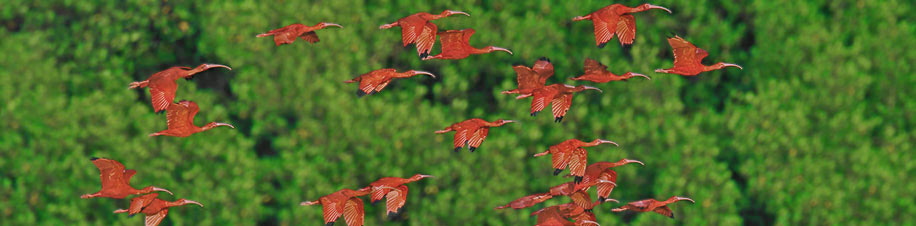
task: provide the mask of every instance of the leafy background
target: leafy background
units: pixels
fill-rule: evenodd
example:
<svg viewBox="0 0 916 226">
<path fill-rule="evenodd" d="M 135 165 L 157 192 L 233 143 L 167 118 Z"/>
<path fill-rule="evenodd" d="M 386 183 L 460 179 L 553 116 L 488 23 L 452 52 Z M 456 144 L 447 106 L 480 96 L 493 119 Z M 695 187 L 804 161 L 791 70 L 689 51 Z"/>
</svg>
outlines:
<svg viewBox="0 0 916 226">
<path fill-rule="evenodd" d="M 98 171 L 87 158 L 95 156 L 115 159 L 140 172 L 132 181 L 138 187 L 153 185 L 169 188 L 177 197 L 201 201 L 206 207 L 182 207 L 172 211 L 162 225 L 320 225 L 321 208 L 297 206 L 300 201 L 311 200 L 342 188 L 359 188 L 378 178 L 423 173 L 438 176 L 412 184 L 404 216 L 386 221 L 383 205 L 366 206 L 368 225 L 533 225 L 529 213 L 541 207 L 568 202 L 562 197 L 526 210 L 491 210 L 495 206 L 569 180 L 550 175 L 549 159 L 530 156 L 568 138 L 615 140 L 621 147 L 592 147 L 590 161 L 614 161 L 624 157 L 645 161 L 647 166 L 623 166 L 613 197 L 623 201 L 684 195 L 698 201 L 673 205 L 677 220 L 654 214 L 611 213 L 612 204 L 595 209 L 601 224 L 665 225 L 916 224 L 916 164 L 912 150 L 916 133 L 915 69 L 916 19 L 913 2 L 865 0 L 652 1 L 675 11 L 673 15 L 657 10 L 637 14 L 637 44 L 625 49 L 613 42 L 601 50 L 594 46 L 591 23 L 569 21 L 610 4 L 606 1 L 419 1 L 397 0 L 365 1 L 75 1 L 69 0 L 35 1 L 8 0 L 0 5 L 0 129 L 0 225 L 137 225 L 143 220 L 110 213 L 129 204 L 128 200 L 77 198 L 99 190 Z M 607 64 L 613 72 L 636 71 L 654 78 L 596 85 L 606 92 L 578 95 L 565 121 L 556 125 L 549 116 L 528 117 L 529 100 L 519 101 L 498 92 L 514 87 L 513 64 L 531 65 L 540 56 L 551 57 L 558 73 L 548 83 L 588 84 L 566 80 L 581 73 L 586 56 Z M 153 114 L 146 90 L 126 90 L 127 84 L 174 65 L 195 66 L 201 63 L 225 63 L 235 70 L 211 70 L 179 83 L 178 98 L 200 103 L 199 125 L 213 120 L 233 123 L 238 129 L 220 128 L 186 138 L 146 137 L 165 128 L 165 114 Z M 472 46 L 505 46 L 517 54 L 493 53 L 455 61 L 420 61 L 413 50 L 401 47 L 397 30 L 377 30 L 377 26 L 418 11 L 437 12 L 446 9 L 468 11 L 472 17 L 456 16 L 436 21 L 441 29 L 476 28 Z M 664 38 L 673 31 L 712 53 L 708 63 L 723 61 L 744 65 L 745 70 L 727 69 L 689 78 L 651 72 L 671 65 L 672 56 Z M 451 153 L 451 135 L 436 135 L 431 132 L 470 117 L 515 119 L 522 122 L 494 129 L 477 153 Z M 398 80 L 378 95 L 356 99 L 354 85 L 341 82 L 373 69 L 428 70 L 440 76 Z M 255 34 L 292 23 L 314 24 L 323 20 L 345 25 L 317 32 L 323 41 L 312 45 L 303 42 L 277 47 L 268 38 L 254 38 Z M 618 1 L 633 6 L 642 1 Z"/>
</svg>

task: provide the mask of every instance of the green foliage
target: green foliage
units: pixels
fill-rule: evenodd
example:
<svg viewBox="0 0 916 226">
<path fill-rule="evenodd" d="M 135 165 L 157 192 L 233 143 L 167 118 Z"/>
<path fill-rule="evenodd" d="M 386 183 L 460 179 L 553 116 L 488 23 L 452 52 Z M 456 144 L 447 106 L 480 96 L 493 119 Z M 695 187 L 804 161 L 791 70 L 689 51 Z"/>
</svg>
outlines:
<svg viewBox="0 0 916 226">
<path fill-rule="evenodd" d="M 531 211 L 570 200 L 562 197 L 526 210 L 491 210 L 495 206 L 569 180 L 551 175 L 550 159 L 530 156 L 564 140 L 606 138 L 622 146 L 591 148 L 590 161 L 643 160 L 647 165 L 618 168 L 620 185 L 610 197 L 624 201 L 680 195 L 694 198 L 698 204 L 677 203 L 672 208 L 678 218 L 672 220 L 656 214 L 611 213 L 612 203 L 596 208 L 600 223 L 717 225 L 758 224 L 916 224 L 914 144 L 916 125 L 915 77 L 916 21 L 913 4 L 906 1 L 731 1 L 651 2 L 674 10 L 673 15 L 657 10 L 636 14 L 638 29 L 635 46 L 622 49 L 614 38 L 604 49 L 595 48 L 591 22 L 569 21 L 609 4 L 605 1 L 457 1 L 439 4 L 426 1 L 149 1 L 10 1 L 0 5 L 0 120 L 0 180 L 0 225 L 137 225 L 141 220 L 110 212 L 130 205 L 128 200 L 77 198 L 99 190 L 98 172 L 87 158 L 95 156 L 115 159 L 138 171 L 132 182 L 137 187 L 156 185 L 176 192 L 165 199 L 186 198 L 202 202 L 206 207 L 181 207 L 170 212 L 163 225 L 313 225 L 321 222 L 321 208 L 297 206 L 300 201 L 311 200 L 342 188 L 359 188 L 378 178 L 423 173 L 437 176 L 412 184 L 404 216 L 393 221 L 385 219 L 383 204 L 366 205 L 367 225 L 532 225 Z M 555 124 L 549 116 L 528 117 L 529 101 L 498 93 L 516 85 L 512 65 L 530 65 L 541 55 L 552 59 L 558 73 L 548 83 L 588 84 L 566 80 L 581 73 L 586 56 L 607 64 L 612 72 L 635 71 L 654 77 L 597 85 L 606 92 L 578 94 L 563 124 Z M 178 99 L 194 100 L 202 107 L 196 124 L 216 121 L 233 123 L 238 129 L 219 128 L 186 138 L 146 137 L 166 127 L 165 115 L 152 113 L 147 90 L 126 90 L 127 85 L 173 65 L 195 66 L 201 63 L 227 64 L 234 70 L 214 70 L 196 75 L 193 81 L 179 81 Z M 455 61 L 420 61 L 413 49 L 401 47 L 399 29 L 379 30 L 377 26 L 420 11 L 437 13 L 445 9 L 468 11 L 472 17 L 456 16 L 436 21 L 441 30 L 475 28 L 471 45 L 507 47 L 517 54 L 493 53 Z M 726 69 L 689 78 L 649 72 L 671 66 L 671 52 L 664 38 L 673 31 L 711 53 L 707 63 L 723 61 L 741 64 L 746 70 Z M 431 133 L 450 124 L 472 117 L 521 120 L 493 130 L 477 152 L 451 153 L 451 136 Z M 354 85 L 341 82 L 377 68 L 433 71 L 439 78 L 418 77 L 398 80 L 376 95 L 356 99 Z M 314 24 L 324 20 L 345 26 L 318 31 L 321 42 L 275 46 L 270 38 L 254 38 L 256 34 L 293 23 Z M 642 1 L 622 1 L 629 6 Z"/>
</svg>

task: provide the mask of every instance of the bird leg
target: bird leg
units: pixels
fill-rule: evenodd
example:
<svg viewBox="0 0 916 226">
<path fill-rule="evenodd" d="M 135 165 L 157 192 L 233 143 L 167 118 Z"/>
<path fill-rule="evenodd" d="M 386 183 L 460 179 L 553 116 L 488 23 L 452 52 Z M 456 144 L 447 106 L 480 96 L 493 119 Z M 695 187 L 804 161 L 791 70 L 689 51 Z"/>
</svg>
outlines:
<svg viewBox="0 0 916 226">
<path fill-rule="evenodd" d="M 572 19 L 572 21 L 591 20 L 589 19 L 591 19 L 591 15 L 588 15 L 584 16 L 577 16 Z"/>
<path fill-rule="evenodd" d="M 319 204 L 319 201 L 305 201 L 300 203 L 300 206 L 310 205 L 314 205 Z"/>
<path fill-rule="evenodd" d="M 399 26 L 399 23 L 397 22 L 393 22 L 395 23 L 386 24 L 382 24 L 384 25 L 379 26 L 379 29 L 389 29 L 396 26 Z"/>
<path fill-rule="evenodd" d="M 95 192 L 97 193 L 87 194 L 81 195 L 80 198 L 83 199 L 93 198 L 101 195 L 100 192 Z"/>
<path fill-rule="evenodd" d="M 143 81 L 137 82 L 131 82 L 129 85 L 129 89 L 139 88 L 143 88 L 148 86 L 149 81 L 147 80 Z"/>
<path fill-rule="evenodd" d="M 118 209 L 113 212 L 113 213 L 117 214 L 118 213 L 125 213 L 129 211 L 126 209 Z"/>
<path fill-rule="evenodd" d="M 626 209 L 624 208 L 615 208 L 611 210 L 614 212 L 619 212 L 626 211 Z"/>
<path fill-rule="evenodd" d="M 536 154 L 532 156 L 536 157 L 543 156 L 548 154 L 550 153 L 549 150 L 539 153 Z"/>
</svg>

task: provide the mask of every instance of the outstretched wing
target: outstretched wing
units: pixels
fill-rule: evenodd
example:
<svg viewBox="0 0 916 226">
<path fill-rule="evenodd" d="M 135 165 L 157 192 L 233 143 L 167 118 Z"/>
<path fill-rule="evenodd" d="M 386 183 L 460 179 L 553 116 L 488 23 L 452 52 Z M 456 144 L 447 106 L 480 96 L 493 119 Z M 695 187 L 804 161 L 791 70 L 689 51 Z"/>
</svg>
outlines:
<svg viewBox="0 0 916 226">
<path fill-rule="evenodd" d="M 115 160 L 100 158 L 92 160 L 92 161 L 95 166 L 99 169 L 100 173 L 100 178 L 103 189 L 105 189 L 108 187 L 129 186 L 128 181 L 124 179 L 126 171 L 124 166 L 120 163 Z"/>
<path fill-rule="evenodd" d="M 312 31 L 308 32 L 306 32 L 299 36 L 301 39 L 306 41 L 310 43 L 316 43 L 320 41 L 319 37 L 317 36 L 316 32 Z"/>
<path fill-rule="evenodd" d="M 489 128 L 487 127 L 481 127 L 474 132 L 469 141 L 469 147 L 473 149 L 475 149 L 480 146 L 483 141 L 486 137 L 488 133 Z"/>
<path fill-rule="evenodd" d="M 406 202 L 407 195 L 409 188 L 405 185 L 400 185 L 395 189 L 391 190 L 386 196 L 386 204 L 387 214 L 391 214 L 398 213 L 400 208 L 404 206 Z"/>
<path fill-rule="evenodd" d="M 416 43 L 417 39 L 422 32 L 424 26 L 429 22 L 420 18 L 414 17 L 407 17 L 398 21 L 399 26 L 402 28 L 402 40 L 403 46 Z"/>
<path fill-rule="evenodd" d="M 599 198 L 605 198 L 609 197 L 609 194 L 614 190 L 615 186 L 609 183 L 597 183 L 596 187 Z M 613 170 L 607 169 L 599 175 L 598 180 L 606 180 L 616 182 L 617 177 L 617 173 Z"/>
<path fill-rule="evenodd" d="M 596 46 L 603 47 L 613 36 L 615 30 L 616 32 L 616 23 L 610 23 L 600 18 L 593 17 L 594 33 L 596 41 Z"/>
<path fill-rule="evenodd" d="M 153 215 L 147 215 L 145 218 L 145 226 L 155 226 L 159 225 L 164 218 L 165 218 L 168 212 L 168 208 L 164 208 L 159 212 Z"/>
<path fill-rule="evenodd" d="M 554 68 L 552 64 L 548 58 L 542 58 L 536 61 L 532 69 L 537 73 L 538 77 L 539 86 L 543 86 L 546 84 L 546 80 L 554 74 Z"/>
<path fill-rule="evenodd" d="M 533 92 L 533 97 L 531 107 L 531 113 L 532 115 L 545 109 L 547 105 L 555 95 L 555 91 L 551 89 L 539 88 Z"/>
<path fill-rule="evenodd" d="M 661 207 L 657 207 L 652 211 L 668 217 L 670 218 L 674 218 L 673 211 L 667 206 L 663 206 Z"/>
<path fill-rule="evenodd" d="M 345 203 L 329 202 L 325 202 L 322 200 L 321 202 L 323 210 L 323 216 L 325 223 L 326 224 L 331 222 L 335 222 L 343 213 L 344 208 L 342 208 L 344 204 Z"/>
<path fill-rule="evenodd" d="M 674 58 L 674 67 L 693 67 L 701 62 L 700 61 L 708 55 L 706 51 L 698 48 L 691 43 L 678 36 L 674 36 L 676 37 L 668 38 L 668 41 L 671 46 L 673 50 Z"/>
<path fill-rule="evenodd" d="M 361 199 L 357 197 L 352 197 L 346 201 L 343 213 L 346 222 L 348 226 L 362 226 L 364 221 L 364 210 L 363 203 Z"/>
<path fill-rule="evenodd" d="M 142 209 L 150 204 L 157 198 L 158 194 L 159 193 L 152 193 L 133 198 L 131 201 L 128 212 L 131 215 L 139 213 L 143 210 Z"/>
<path fill-rule="evenodd" d="M 585 73 L 586 75 L 595 74 L 604 74 L 608 73 L 607 68 L 607 66 L 602 64 L 599 62 L 588 57 L 585 61 L 584 66 Z"/>
<path fill-rule="evenodd" d="M 539 84 L 536 72 L 530 68 L 522 65 L 512 66 L 517 75 L 518 89 L 532 89 L 542 87 L 543 83 Z"/>
<path fill-rule="evenodd" d="M 431 50 L 434 46 L 437 35 L 437 26 L 431 22 L 427 22 L 422 28 L 416 42 L 417 42 L 417 52 L 420 57 L 425 57 L 430 54 Z"/>
<path fill-rule="evenodd" d="M 572 101 L 573 93 L 566 93 L 558 96 L 554 98 L 551 102 L 553 115 L 556 121 L 561 121 L 569 109 Z"/>
<path fill-rule="evenodd" d="M 441 44 L 441 54 L 448 55 L 454 52 L 462 52 L 469 45 L 468 38 L 474 33 L 474 29 L 466 29 L 464 30 L 449 30 L 441 33 L 439 36 Z M 465 34 L 467 30 L 470 30 L 470 34 Z"/>
<path fill-rule="evenodd" d="M 173 103 L 169 105 L 166 116 L 167 118 L 167 126 L 169 130 L 173 130 L 188 131 L 193 123 L 188 120 L 193 120 L 193 116 L 191 116 L 190 101 L 183 101 L 179 103 Z"/>
<path fill-rule="evenodd" d="M 587 163 L 587 151 L 582 148 L 577 148 L 570 157 L 569 162 L 570 167 L 571 175 L 580 177 L 584 176 L 585 171 Z"/>
<path fill-rule="evenodd" d="M 558 152 L 552 153 L 552 167 L 555 169 L 565 169 L 568 163 L 569 159 L 569 153 L 560 151 L 562 152 Z"/>
<path fill-rule="evenodd" d="M 155 112 L 158 112 L 166 109 L 174 101 L 175 97 L 175 93 L 177 89 L 177 85 L 174 79 L 168 78 L 170 76 L 157 76 L 155 75 L 150 77 L 149 84 L 149 90 L 151 98 L 151 102 Z M 156 73 L 171 73 L 172 70 Z"/>
<path fill-rule="evenodd" d="M 583 191 L 578 191 L 576 192 L 575 192 L 569 196 L 577 206 L 581 207 L 584 209 L 592 209 L 593 204 L 590 197 L 587 192 Z"/>
<path fill-rule="evenodd" d="M 456 133 L 454 139 L 454 147 L 456 150 L 467 145 L 470 136 L 471 136 L 472 131 L 471 130 L 462 128 L 463 129 L 456 130 Z"/>
<path fill-rule="evenodd" d="M 635 38 L 636 30 L 635 23 L 635 19 L 633 15 L 625 14 L 620 16 L 617 22 L 616 30 L 616 34 L 622 46 L 623 45 L 628 45 L 632 44 Z"/>
</svg>

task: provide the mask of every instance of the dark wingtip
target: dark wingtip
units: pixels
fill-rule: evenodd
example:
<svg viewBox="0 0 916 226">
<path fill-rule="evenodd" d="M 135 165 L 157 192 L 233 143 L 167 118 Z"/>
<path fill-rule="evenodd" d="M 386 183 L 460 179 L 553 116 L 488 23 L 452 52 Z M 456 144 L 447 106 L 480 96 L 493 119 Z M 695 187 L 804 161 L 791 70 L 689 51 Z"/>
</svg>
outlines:
<svg viewBox="0 0 916 226">
<path fill-rule="evenodd" d="M 456 147 L 454 150 L 454 152 L 459 152 L 461 149 L 461 147 Z"/>
<path fill-rule="evenodd" d="M 473 152 L 478 148 L 476 147 L 469 147 L 469 151 L 472 152 Z"/>
<path fill-rule="evenodd" d="M 333 226 L 335 222 L 331 221 L 333 222 L 329 222 L 324 225 L 326 226 Z"/>
<path fill-rule="evenodd" d="M 393 220 L 396 216 L 396 214 L 391 212 L 390 211 L 387 215 L 388 220 Z"/>
<path fill-rule="evenodd" d="M 374 90 L 369 93 L 367 94 L 370 95 L 377 93 L 379 91 Z"/>
<path fill-rule="evenodd" d="M 545 57 L 541 56 L 543 57 L 541 57 L 537 60 L 541 61 L 544 61 L 551 62 L 549 58 Z"/>
<path fill-rule="evenodd" d="M 582 183 L 580 182 L 584 179 L 583 178 L 582 176 L 575 176 L 574 181 L 577 184 Z"/>
<path fill-rule="evenodd" d="M 428 57 L 429 55 L 429 51 L 425 52 L 420 54 L 420 59 L 424 59 Z"/>
<path fill-rule="evenodd" d="M 604 48 L 607 44 L 609 42 L 605 42 L 600 44 L 599 43 L 598 48 Z"/>
<path fill-rule="evenodd" d="M 539 113 L 539 111 L 537 112 L 532 112 L 530 115 L 534 117 L 535 116 Z"/>
<path fill-rule="evenodd" d="M 563 116 L 559 116 L 561 117 L 555 117 L 555 122 L 558 123 L 562 122 Z"/>
<path fill-rule="evenodd" d="M 553 173 L 554 176 L 556 176 L 560 174 L 563 170 L 564 169 L 555 169 L 555 171 Z"/>
<path fill-rule="evenodd" d="M 585 212 L 587 212 L 592 213 L 593 211 L 593 209 L 586 209 Z"/>
<path fill-rule="evenodd" d="M 357 89 L 356 93 L 358 97 L 362 97 L 368 94 L 360 89 Z"/>
<path fill-rule="evenodd" d="M 93 161 L 101 158 L 95 157 L 90 157 L 90 160 Z"/>
</svg>

